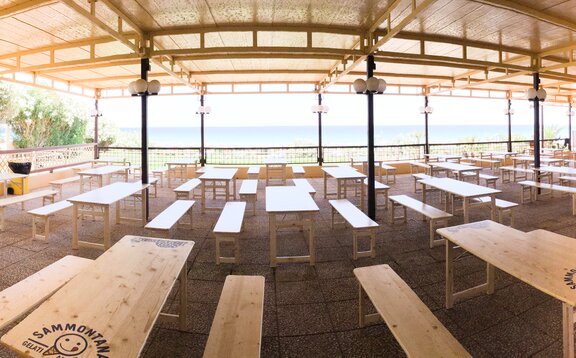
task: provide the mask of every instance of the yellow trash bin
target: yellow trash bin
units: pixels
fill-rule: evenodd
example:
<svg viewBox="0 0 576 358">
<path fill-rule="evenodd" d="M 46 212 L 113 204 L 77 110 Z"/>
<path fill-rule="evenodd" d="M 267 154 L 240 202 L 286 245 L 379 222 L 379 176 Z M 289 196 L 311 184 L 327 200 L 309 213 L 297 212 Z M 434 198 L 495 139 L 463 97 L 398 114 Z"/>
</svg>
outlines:
<svg viewBox="0 0 576 358">
<path fill-rule="evenodd" d="M 24 177 L 24 178 L 13 180 L 11 180 L 11 182 L 10 186 L 13 190 L 13 194 L 18 195 L 26 194 L 29 192 L 28 185 L 28 177 Z"/>
</svg>

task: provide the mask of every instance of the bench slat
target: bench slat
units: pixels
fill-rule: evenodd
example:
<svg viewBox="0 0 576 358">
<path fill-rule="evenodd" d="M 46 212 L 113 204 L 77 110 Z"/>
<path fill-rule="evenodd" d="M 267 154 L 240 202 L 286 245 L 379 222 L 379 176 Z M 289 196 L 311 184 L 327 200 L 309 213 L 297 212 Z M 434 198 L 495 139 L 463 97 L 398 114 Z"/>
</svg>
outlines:
<svg viewBox="0 0 576 358">
<path fill-rule="evenodd" d="M 70 183 L 77 181 L 80 179 L 80 176 L 75 176 L 66 178 L 62 179 L 56 180 L 50 182 L 51 185 L 59 185 L 63 184 Z"/>
<path fill-rule="evenodd" d="M 247 180 L 243 180 L 241 186 L 239 190 L 239 194 L 242 195 L 254 195 L 258 192 L 257 191 L 258 180 L 254 179 L 245 179 Z"/>
<path fill-rule="evenodd" d="M 452 214 L 443 211 L 432 206 L 412 198 L 406 195 L 395 195 L 389 197 L 390 200 L 399 204 L 405 206 L 426 216 L 432 219 L 448 218 L 452 216 Z"/>
<path fill-rule="evenodd" d="M 375 190 L 381 190 L 390 189 L 390 186 L 387 185 L 379 182 L 377 181 L 375 181 Z M 368 180 L 367 178 L 362 182 L 366 185 L 368 185 Z"/>
<path fill-rule="evenodd" d="M 329 202 L 332 206 L 352 227 L 356 229 L 361 228 L 378 227 L 377 223 L 371 219 L 349 201 L 346 199 L 338 199 L 334 200 L 329 200 Z"/>
<path fill-rule="evenodd" d="M 291 180 L 294 182 L 295 186 L 299 187 L 311 194 L 315 194 L 317 192 L 316 191 L 313 187 L 308 181 L 307 179 L 303 178 L 295 178 Z"/>
<path fill-rule="evenodd" d="M 472 357 L 451 334 L 405 282 L 387 265 L 372 266 L 353 269 L 354 273 L 360 283 L 376 309 L 408 356 L 413 357 Z"/>
<path fill-rule="evenodd" d="M 64 257 L 14 285 L 0 292 L 0 329 L 2 329 L 14 321 L 34 307 L 45 300 L 57 290 L 82 270 L 91 264 L 92 260 L 70 255 Z"/>
<path fill-rule="evenodd" d="M 40 191 L 32 192 L 27 194 L 9 197 L 8 198 L 0 199 L 0 207 L 6 206 L 18 203 L 43 197 L 57 194 L 57 191 L 53 190 L 42 190 Z"/>
<path fill-rule="evenodd" d="M 193 200 L 177 200 L 164 210 L 144 227 L 148 229 L 167 230 L 173 227 L 184 214 L 194 205 L 195 201 Z"/>
<path fill-rule="evenodd" d="M 227 202 L 222 211 L 213 231 L 215 233 L 241 233 L 243 219 L 246 206 L 246 202 Z"/>
<path fill-rule="evenodd" d="M 175 192 L 189 192 L 193 190 L 198 187 L 201 183 L 200 179 L 196 178 L 194 178 L 184 183 L 173 190 Z"/>
<path fill-rule="evenodd" d="M 260 357 L 264 301 L 264 289 L 265 281 L 263 276 L 251 276 L 229 275 L 226 279 L 210 332 L 203 357 L 208 358 L 244 357 L 248 358 Z"/>
<path fill-rule="evenodd" d="M 554 184 L 538 182 L 530 181 L 520 181 L 522 182 L 518 182 L 518 184 L 527 186 L 531 186 L 544 189 L 548 189 L 563 192 L 574 194 L 576 194 L 576 189 L 575 187 L 571 187 Z"/>
<path fill-rule="evenodd" d="M 292 167 L 293 174 L 305 174 L 305 170 L 304 170 L 303 166 L 292 166 L 291 169 Z"/>
<path fill-rule="evenodd" d="M 250 166 L 247 171 L 247 174 L 251 174 L 258 175 L 260 172 L 260 166 Z"/>
<path fill-rule="evenodd" d="M 27 212 L 33 215 L 45 216 L 50 215 L 59 211 L 73 206 L 73 204 L 65 200 L 58 202 L 41 207 L 29 211 Z"/>
</svg>

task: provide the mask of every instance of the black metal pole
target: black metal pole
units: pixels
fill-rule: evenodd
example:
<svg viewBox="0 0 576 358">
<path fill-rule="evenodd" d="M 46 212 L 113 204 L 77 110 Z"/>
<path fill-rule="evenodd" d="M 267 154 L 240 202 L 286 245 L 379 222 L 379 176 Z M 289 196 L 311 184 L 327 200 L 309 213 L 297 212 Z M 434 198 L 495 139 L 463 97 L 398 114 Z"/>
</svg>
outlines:
<svg viewBox="0 0 576 358">
<path fill-rule="evenodd" d="M 429 147 L 429 129 L 428 114 L 429 116 L 427 109 L 429 103 L 429 99 L 427 95 L 424 98 L 424 105 L 425 125 L 425 143 L 424 154 L 430 154 Z"/>
<path fill-rule="evenodd" d="M 94 158 L 97 159 L 99 158 L 99 143 L 98 128 L 99 126 L 98 121 L 100 116 L 99 109 L 99 101 L 97 97 L 95 100 L 95 110 L 94 121 L 95 119 L 94 128 L 94 139 L 95 147 Z"/>
<path fill-rule="evenodd" d="M 375 187 L 374 142 L 374 112 L 373 93 L 369 92 L 367 93 L 368 103 L 368 173 L 368 194 L 367 192 L 368 200 L 368 215 L 372 220 L 376 220 L 376 208 Z M 374 55 L 368 55 L 367 60 L 367 79 L 373 77 L 373 71 L 375 68 Z"/>
<path fill-rule="evenodd" d="M 324 165 L 323 164 L 323 160 L 322 139 L 322 111 L 318 109 L 318 160 L 317 160 L 320 166 Z M 318 95 L 318 106 L 322 106 L 322 96 L 320 92 Z"/>
<path fill-rule="evenodd" d="M 546 143 L 545 140 L 546 140 L 545 136 L 544 123 L 544 105 L 542 104 L 543 105 L 539 105 L 540 109 L 540 116 L 539 118 L 540 124 L 541 148 L 544 148 Z"/>
<path fill-rule="evenodd" d="M 568 120 L 569 118 L 568 127 L 569 132 L 568 139 L 568 148 L 571 152 L 572 148 L 572 100 L 570 99 L 568 110 Z"/>
<path fill-rule="evenodd" d="M 540 131 L 539 120 L 539 99 L 535 98 L 533 102 L 534 106 L 534 150 L 534 166 L 538 169 L 540 166 L 540 134 L 539 129 Z M 537 91 L 539 88 L 540 81 L 539 77 L 539 73 L 533 73 L 533 88 Z M 537 175 L 537 181 L 540 181 L 540 175 Z"/>
<path fill-rule="evenodd" d="M 148 173 L 148 127 L 147 123 L 148 119 L 148 113 L 147 109 L 148 99 L 148 95 L 147 92 L 141 95 L 141 180 L 143 184 L 148 184 L 149 180 Z M 149 58 L 141 58 L 141 79 L 148 80 L 148 72 L 150 69 Z M 141 199 L 146 200 L 146 221 L 149 217 L 149 192 L 146 188 L 144 197 Z"/>
<path fill-rule="evenodd" d="M 204 116 L 205 114 L 203 109 L 200 114 L 201 124 L 201 141 L 200 156 L 201 154 L 200 160 L 201 166 L 205 166 L 206 162 L 205 154 L 204 135 Z M 202 108 L 204 105 L 204 96 L 202 93 L 200 96 L 200 104 Z"/>
<path fill-rule="evenodd" d="M 508 145 L 507 143 L 508 148 L 507 152 L 512 152 L 512 139 L 511 120 L 512 116 L 511 111 L 512 106 L 511 101 L 511 99 L 508 99 L 507 102 L 507 106 L 508 126 Z"/>
</svg>

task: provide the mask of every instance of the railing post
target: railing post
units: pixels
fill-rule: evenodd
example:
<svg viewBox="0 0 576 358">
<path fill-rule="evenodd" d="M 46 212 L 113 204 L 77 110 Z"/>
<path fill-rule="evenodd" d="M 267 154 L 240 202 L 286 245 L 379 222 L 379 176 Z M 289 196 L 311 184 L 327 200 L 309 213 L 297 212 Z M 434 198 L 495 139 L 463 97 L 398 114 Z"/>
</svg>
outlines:
<svg viewBox="0 0 576 358">
<path fill-rule="evenodd" d="M 512 152 L 512 132 L 511 127 L 512 107 L 511 101 L 510 97 L 507 101 L 507 106 L 508 126 L 508 152 Z"/>
</svg>

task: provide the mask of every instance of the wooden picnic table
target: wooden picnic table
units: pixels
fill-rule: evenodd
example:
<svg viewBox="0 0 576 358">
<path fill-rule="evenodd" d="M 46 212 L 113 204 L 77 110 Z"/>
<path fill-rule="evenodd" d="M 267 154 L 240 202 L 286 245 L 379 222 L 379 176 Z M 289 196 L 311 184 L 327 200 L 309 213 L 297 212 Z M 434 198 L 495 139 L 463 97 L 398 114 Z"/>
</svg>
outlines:
<svg viewBox="0 0 576 358">
<path fill-rule="evenodd" d="M 222 208 L 206 208 L 206 194 L 208 190 L 212 189 L 213 193 L 213 198 L 216 197 L 216 192 L 219 188 L 224 190 L 224 200 L 227 201 L 230 199 L 235 201 L 236 195 L 236 177 L 238 169 L 236 168 L 211 168 L 199 177 L 201 184 L 201 208 L 202 212 L 213 209 L 219 210 Z M 233 189 L 230 193 L 230 182 L 233 182 Z"/>
<path fill-rule="evenodd" d="M 24 194 L 24 190 L 25 186 L 24 181 L 29 176 L 25 174 L 13 173 L 0 173 L 0 179 L 3 183 L 3 193 L 4 197 L 7 197 L 8 193 L 8 182 L 11 181 L 17 180 L 20 182 L 21 194 Z"/>
<path fill-rule="evenodd" d="M 266 187 L 266 211 L 269 217 L 270 249 L 270 267 L 276 267 L 278 262 L 309 262 L 311 266 L 315 264 L 315 218 L 319 208 L 308 192 L 296 186 L 288 186 L 286 187 Z M 309 255 L 299 256 L 278 256 L 277 249 L 277 231 L 281 228 L 295 226 L 303 229 L 308 229 L 308 235 Z"/>
<path fill-rule="evenodd" d="M 495 267 L 507 273 L 562 302 L 563 330 L 563 357 L 574 358 L 574 308 L 576 304 L 576 260 L 574 256 L 576 249 L 576 242 L 573 238 L 540 230 L 526 233 L 489 220 L 440 229 L 436 230 L 446 241 L 446 307 L 451 308 L 456 301 L 474 296 L 483 292 L 490 294 L 494 292 L 495 280 Z M 455 246 L 458 246 L 487 263 L 487 280 L 484 284 L 455 293 L 454 288 L 454 272 Z"/>
<path fill-rule="evenodd" d="M 569 175 L 576 176 L 576 168 L 573 168 L 561 166 L 542 166 L 538 168 L 533 168 L 533 171 L 554 173 L 564 175 Z"/>
<path fill-rule="evenodd" d="M 462 157 L 461 155 L 440 154 L 424 154 L 425 160 L 426 164 L 427 163 L 432 159 L 438 161 L 441 159 L 446 162 L 450 162 L 448 161 L 459 163 Z"/>
<path fill-rule="evenodd" d="M 466 165 L 458 163 L 448 162 L 430 162 L 427 164 L 431 166 L 431 173 L 433 174 L 436 168 L 441 168 L 448 171 L 457 172 L 459 178 L 462 178 L 462 173 L 466 172 L 475 174 L 476 182 L 478 185 L 480 182 L 479 175 L 482 168 L 477 166 Z"/>
<path fill-rule="evenodd" d="M 353 167 L 355 162 L 363 164 L 362 165 L 362 172 L 366 174 L 368 173 L 368 158 L 366 157 L 352 157 L 351 160 L 351 166 Z M 380 160 L 374 159 L 374 166 L 380 168 L 379 173 L 379 181 L 382 182 L 382 171 L 383 173 L 382 166 L 383 160 Z"/>
<path fill-rule="evenodd" d="M 178 317 L 181 329 L 185 329 L 187 304 L 187 259 L 194 245 L 194 241 L 183 241 L 133 236 L 127 235 L 61 288 L 57 292 L 0 339 L 4 345 L 24 356 L 41 358 L 52 357 L 119 357 L 126 358 L 139 357 L 150 333 L 177 279 L 179 283 L 180 312 Z"/>
<path fill-rule="evenodd" d="M 113 165 L 117 164 L 120 165 L 127 165 L 128 163 L 125 157 L 103 157 L 96 159 L 92 160 L 92 166 L 93 168 L 96 164 Z"/>
<path fill-rule="evenodd" d="M 141 182 L 129 183 L 118 182 L 113 184 L 97 189 L 66 199 L 73 204 L 73 208 L 72 221 L 73 225 L 72 230 L 72 241 L 71 245 L 73 250 L 77 250 L 79 246 L 93 247 L 106 250 L 110 248 L 111 244 L 110 239 L 110 206 L 116 203 L 116 208 L 115 223 L 119 223 L 123 220 L 130 221 L 140 221 L 143 227 L 146 222 L 146 200 L 141 200 L 141 217 L 137 218 L 121 217 L 119 201 L 125 198 L 140 192 L 143 199 L 142 193 L 150 184 L 142 184 Z M 85 214 L 93 216 L 102 216 L 104 225 L 103 240 L 103 244 L 81 241 L 78 238 L 78 220 L 83 218 Z M 80 208 L 82 206 L 89 206 L 91 210 L 84 210 Z"/>
<path fill-rule="evenodd" d="M 429 179 L 418 180 L 422 187 L 423 202 L 426 203 L 426 198 L 427 194 L 426 185 L 440 190 L 446 193 L 446 198 L 445 205 L 448 205 L 448 194 L 462 197 L 463 215 L 464 223 L 469 223 L 469 210 L 471 203 L 471 199 L 490 196 L 491 200 L 491 219 L 495 221 L 496 215 L 495 195 L 502 192 L 499 190 L 470 183 L 456 180 L 449 178 L 433 178 Z M 452 202 L 452 213 L 454 213 L 454 208 Z"/>
<path fill-rule="evenodd" d="M 363 181 L 367 176 L 357 171 L 353 168 L 348 166 L 342 166 L 338 167 L 322 167 L 324 183 L 324 199 L 329 195 L 336 194 L 338 199 L 346 198 L 347 190 L 349 186 L 356 188 L 360 187 L 360 201 L 361 199 L 360 207 L 363 208 L 365 199 L 364 190 L 365 192 Z M 327 181 L 328 175 L 337 180 L 337 189 L 336 193 L 329 193 L 327 189 Z"/>
<path fill-rule="evenodd" d="M 530 163 L 534 162 L 535 158 L 532 156 L 514 156 L 516 157 L 512 157 L 513 165 L 515 167 L 519 164 L 523 166 L 526 170 L 528 167 L 529 163 Z M 555 164 L 562 165 L 564 160 L 560 158 L 541 157 L 540 162 L 548 165 Z"/>
<path fill-rule="evenodd" d="M 492 160 L 493 159 L 499 157 L 504 159 L 505 160 L 510 159 L 510 158 L 519 154 L 518 152 L 497 151 L 483 151 L 479 154 L 481 158 L 488 158 Z"/>
<path fill-rule="evenodd" d="M 266 167 L 266 185 L 270 184 L 269 183 L 270 179 L 273 179 L 271 175 L 279 175 L 283 185 L 286 184 L 286 167 L 288 163 L 286 159 L 282 157 L 270 157 L 263 160 Z"/>
<path fill-rule="evenodd" d="M 125 181 L 128 181 L 128 172 L 130 168 L 129 166 L 107 165 L 83 170 L 77 173 L 80 177 L 80 193 L 84 192 L 84 178 L 87 177 L 89 181 L 92 176 L 97 178 L 98 187 L 101 187 L 105 184 L 110 184 L 110 177 L 112 174 L 124 171 Z"/>
<path fill-rule="evenodd" d="M 188 167 L 194 167 L 195 172 L 197 168 L 197 160 L 189 158 L 182 158 L 180 159 L 176 159 L 169 161 L 165 163 L 168 168 L 167 175 L 168 173 L 168 188 L 172 188 L 171 183 L 172 179 L 173 179 L 172 175 L 179 171 L 179 177 L 182 181 L 186 181 L 188 178 Z M 176 177 L 174 174 L 174 180 Z"/>
</svg>

